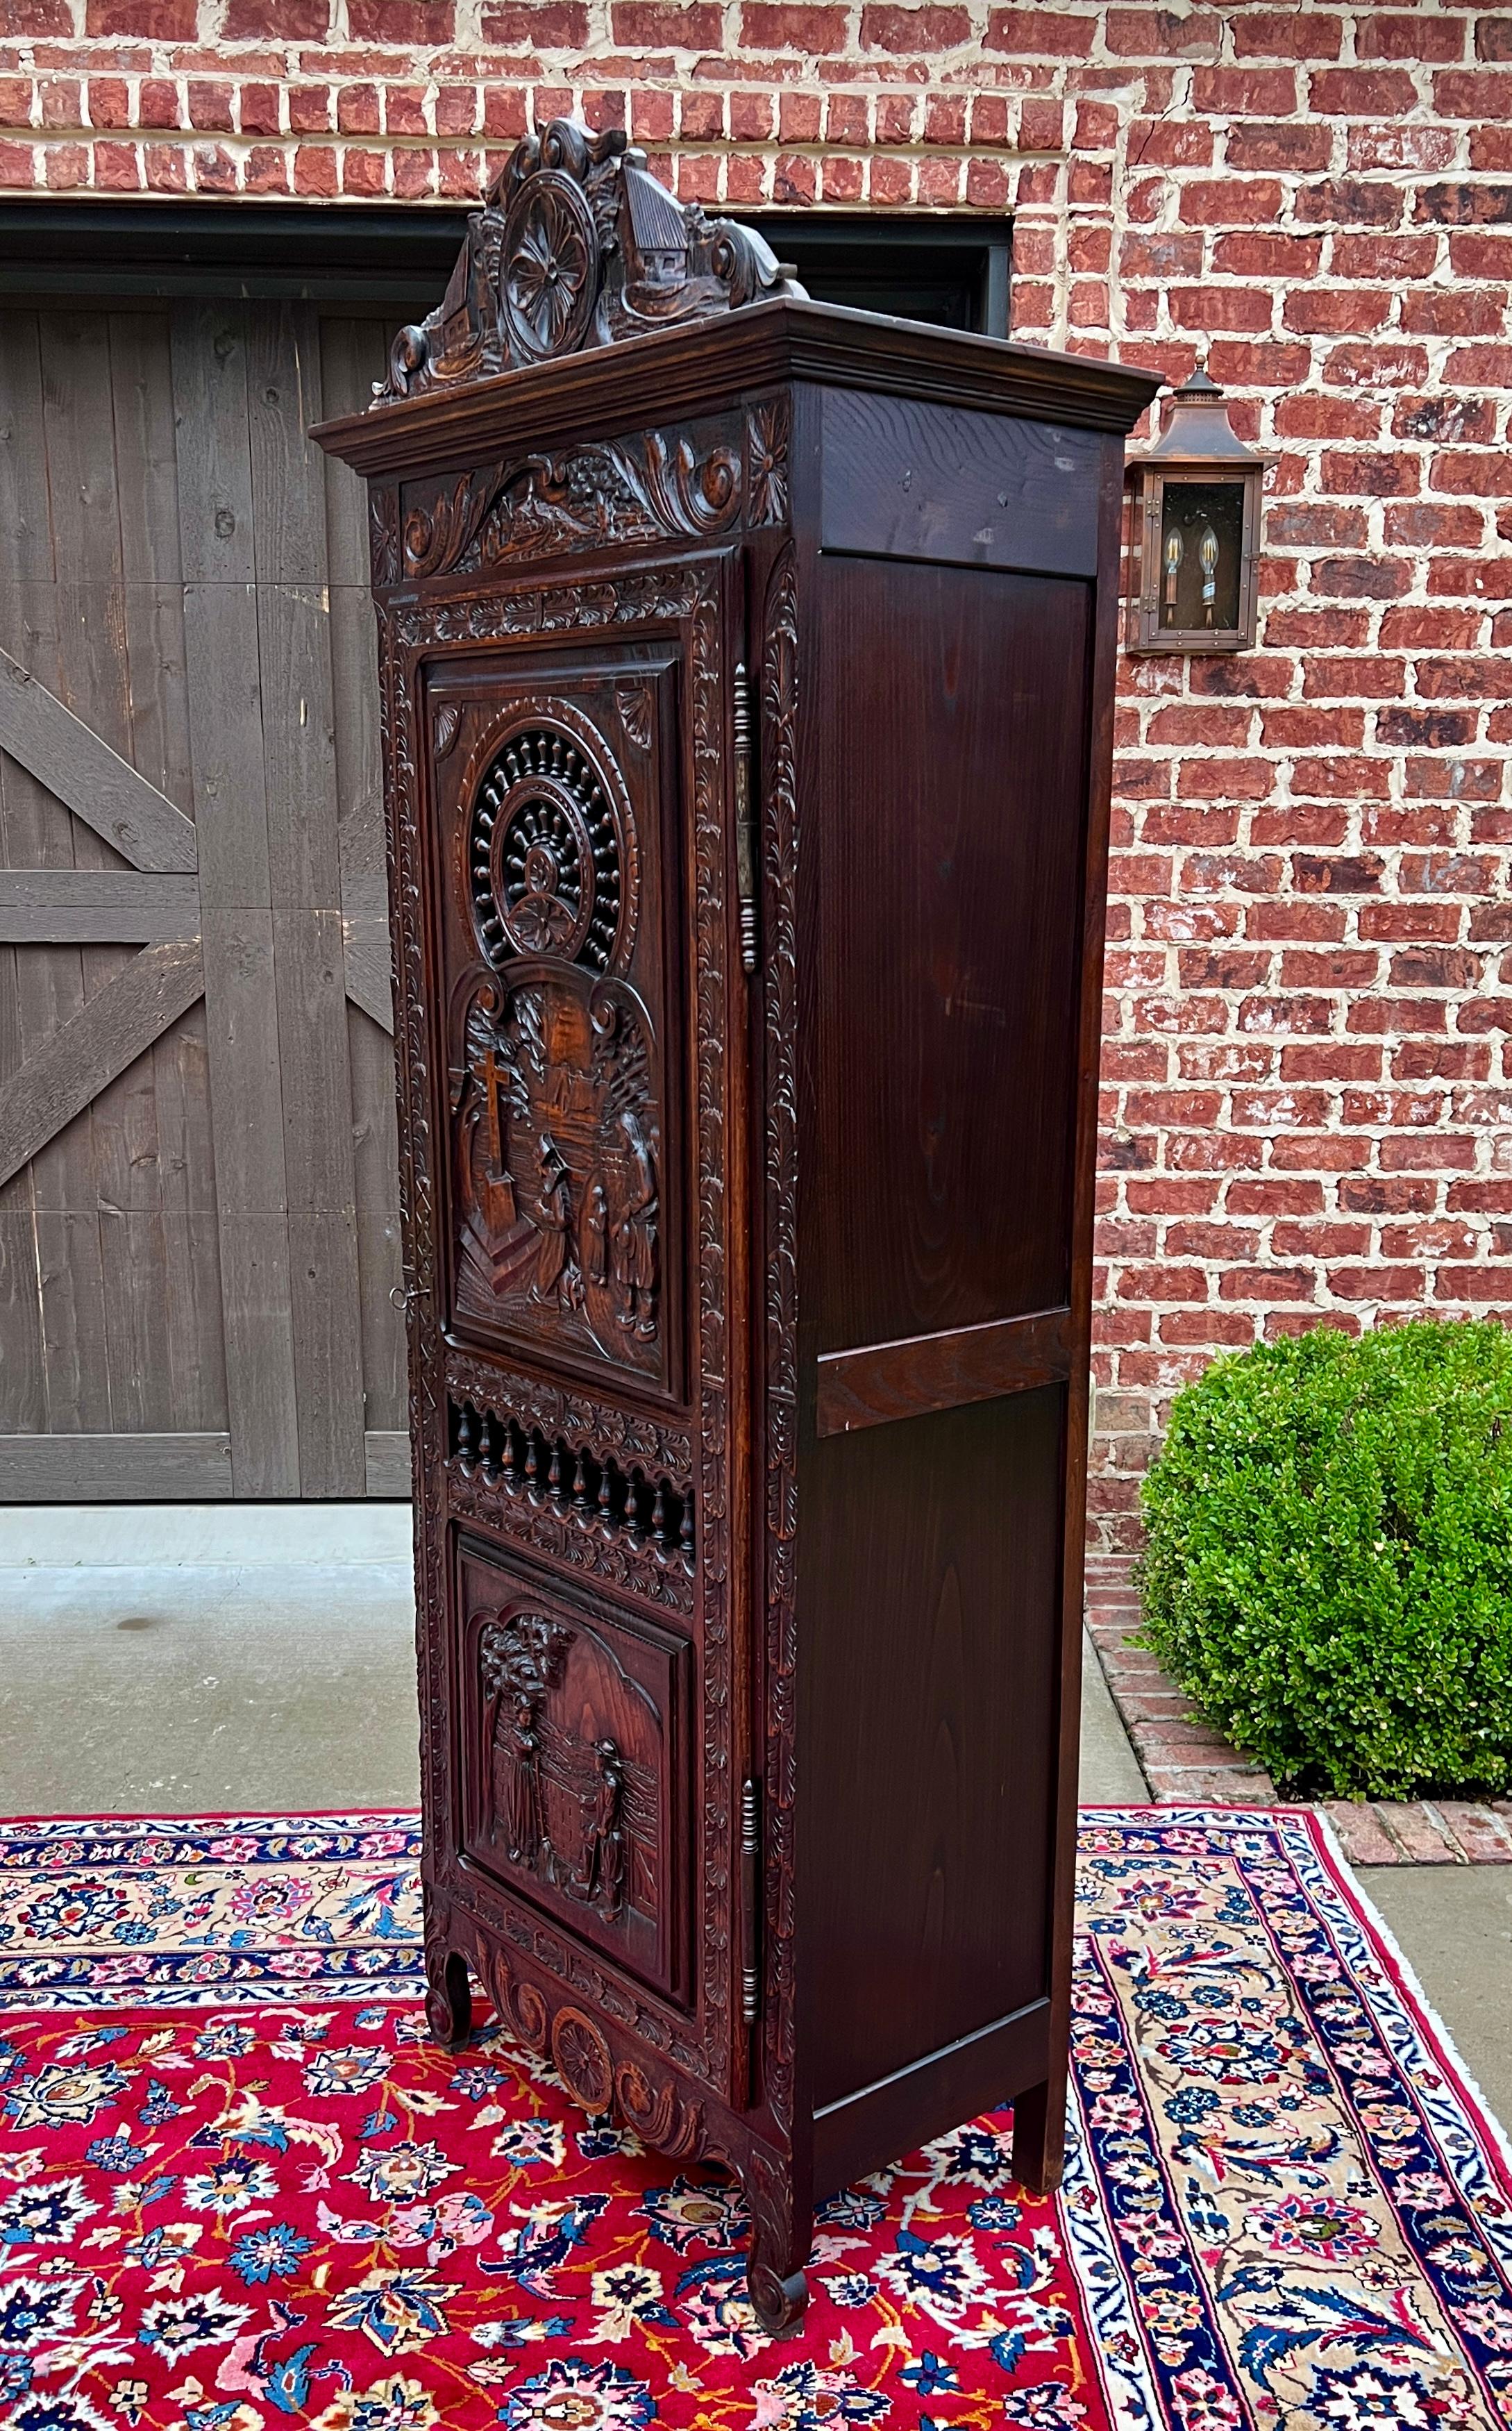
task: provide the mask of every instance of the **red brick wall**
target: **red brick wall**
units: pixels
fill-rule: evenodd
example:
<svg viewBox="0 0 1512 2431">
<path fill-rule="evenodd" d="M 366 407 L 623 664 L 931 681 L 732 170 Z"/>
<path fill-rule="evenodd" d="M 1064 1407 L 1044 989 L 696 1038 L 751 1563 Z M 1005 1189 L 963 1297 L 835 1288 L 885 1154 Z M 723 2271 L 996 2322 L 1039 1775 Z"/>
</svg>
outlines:
<svg viewBox="0 0 1512 2431">
<path fill-rule="evenodd" d="M 627 124 L 686 194 L 716 201 L 1014 210 L 1018 331 L 1184 375 L 1204 343 L 1245 435 L 1280 453 L 1268 504 L 1260 647 L 1239 659 L 1131 662 L 1121 707 L 1110 946 L 1094 1529 L 1108 1548 L 1128 1542 L 1137 1482 L 1171 1391 L 1216 1349 L 1324 1319 L 1352 1328 L 1409 1308 L 1512 1310 L 1512 938 L 1504 770 L 1512 713 L 1512 481 L 1505 446 L 1512 383 L 1512 14 L 1450 4 L 1141 7 L 813 0 L 0 0 L 0 183 L 8 189 L 424 198 L 472 195 L 527 122 L 578 107 L 594 125 Z"/>
</svg>

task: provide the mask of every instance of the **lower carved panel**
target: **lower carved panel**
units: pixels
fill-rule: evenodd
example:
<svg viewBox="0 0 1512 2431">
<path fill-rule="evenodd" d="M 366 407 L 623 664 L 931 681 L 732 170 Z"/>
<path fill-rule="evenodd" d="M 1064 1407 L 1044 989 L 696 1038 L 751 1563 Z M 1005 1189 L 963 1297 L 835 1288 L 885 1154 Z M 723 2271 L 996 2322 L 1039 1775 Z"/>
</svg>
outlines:
<svg viewBox="0 0 1512 2431">
<path fill-rule="evenodd" d="M 679 1999 L 686 1983 L 690 1794 L 686 1720 L 691 1651 L 685 1642 L 630 1617 L 588 1616 L 514 1576 L 472 1544 L 459 1553 L 463 1848 L 475 1866 L 548 1910 L 574 1934 L 612 1954 L 655 1987 Z"/>
<path fill-rule="evenodd" d="M 558 1987 L 538 1984 L 517 1958 L 440 1897 L 430 1897 L 426 1919 L 426 1963 L 432 1989 L 432 2030 L 452 2042 L 467 2029 L 466 1973 L 470 1964 L 507 2033 L 539 2056 L 549 2059 L 569 2097 L 594 2117 L 611 2115 L 632 2130 L 643 2144 L 681 2163 L 722 2169 L 742 2181 L 753 2221 L 748 2272 L 752 2302 L 764 2328 L 779 2334 L 799 2324 L 807 2296 L 804 2270 L 812 2236 L 812 2206 L 801 2193 L 791 2155 L 761 2141 L 747 2121 L 584 2007 Z"/>
</svg>

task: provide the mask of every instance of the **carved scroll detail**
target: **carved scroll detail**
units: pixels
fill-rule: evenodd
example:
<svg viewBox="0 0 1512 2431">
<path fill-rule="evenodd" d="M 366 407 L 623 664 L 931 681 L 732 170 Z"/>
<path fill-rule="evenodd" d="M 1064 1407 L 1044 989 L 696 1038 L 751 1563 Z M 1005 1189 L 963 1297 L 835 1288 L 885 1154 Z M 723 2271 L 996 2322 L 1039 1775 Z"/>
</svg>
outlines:
<svg viewBox="0 0 1512 2431">
<path fill-rule="evenodd" d="M 644 153 L 631 148 L 622 129 L 590 135 L 571 122 L 560 119 L 517 144 L 468 233 L 441 303 L 422 324 L 402 329 L 391 348 L 389 377 L 374 393 L 379 405 L 438 387 L 450 388 L 625 338 L 724 313 L 765 296 L 801 293 L 756 233 L 727 220 L 707 220 L 699 205 L 681 206 L 648 172 Z"/>
<path fill-rule="evenodd" d="M 576 1386 L 526 1377 L 521 1372 L 454 1350 L 447 1355 L 447 1381 L 454 1399 L 469 1399 L 478 1407 L 505 1408 L 521 1426 L 587 1445 L 597 1458 L 613 1457 L 623 1467 L 654 1467 L 683 1491 L 690 1481 L 692 1448 L 686 1432 L 612 1404 Z"/>
<path fill-rule="evenodd" d="M 640 438 L 527 457 L 510 465 L 495 463 L 463 476 L 424 503 L 412 504 L 404 523 L 406 570 L 415 578 L 471 572 L 590 547 L 706 537 L 728 528 L 739 519 L 742 499 L 742 466 L 736 449 L 720 444 L 700 454 L 685 437 L 671 445 L 654 430 Z"/>
</svg>

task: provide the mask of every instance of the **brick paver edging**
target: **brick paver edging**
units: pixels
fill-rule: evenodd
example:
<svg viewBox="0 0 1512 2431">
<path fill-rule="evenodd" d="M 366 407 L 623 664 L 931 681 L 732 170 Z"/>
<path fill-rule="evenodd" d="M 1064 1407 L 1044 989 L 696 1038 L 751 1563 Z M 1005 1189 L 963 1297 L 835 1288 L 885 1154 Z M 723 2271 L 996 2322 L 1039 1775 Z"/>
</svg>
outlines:
<svg viewBox="0 0 1512 2431">
<path fill-rule="evenodd" d="M 1278 1796 L 1271 1779 L 1206 1724 L 1152 1654 L 1128 1643 L 1140 1627 L 1141 1612 L 1129 1556 L 1088 1556 L 1087 1579 L 1087 1620 L 1101 1667 L 1155 1802 L 1269 1806 Z M 1360 1865 L 1512 1863 L 1512 1800 L 1487 1804 L 1454 1802 L 1321 1802 L 1349 1860 Z"/>
</svg>

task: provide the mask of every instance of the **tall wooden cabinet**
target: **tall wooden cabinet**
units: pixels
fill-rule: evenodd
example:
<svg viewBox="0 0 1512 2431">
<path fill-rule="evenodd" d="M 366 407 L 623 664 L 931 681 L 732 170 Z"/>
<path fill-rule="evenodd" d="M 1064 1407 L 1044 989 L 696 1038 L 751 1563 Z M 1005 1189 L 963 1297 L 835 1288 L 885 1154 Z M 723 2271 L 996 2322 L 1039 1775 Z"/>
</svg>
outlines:
<svg viewBox="0 0 1512 2431">
<path fill-rule="evenodd" d="M 1058 2172 L 1069 1987 L 1092 1170 L 1122 439 L 1155 383 L 1109 366 L 809 304 L 755 236 L 675 205 L 620 140 L 557 124 L 516 151 L 429 323 L 401 334 L 375 406 L 318 434 L 368 477 L 385 724 L 420 1612 L 427 1958 L 437 2032 L 466 2035 L 469 1974 L 590 2111 L 616 2111 L 653 2147 L 738 2171 L 752 2205 L 752 2296 L 769 2327 L 797 2318 L 815 2200 L 982 2107 L 1015 2099 L 1018 2166 L 1041 2186 Z"/>
</svg>

